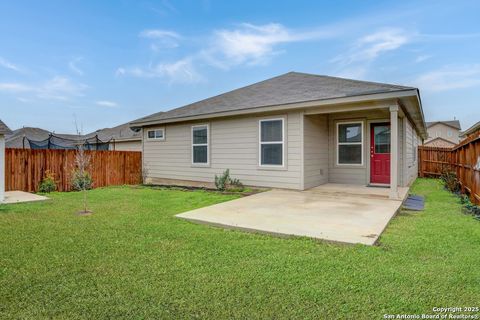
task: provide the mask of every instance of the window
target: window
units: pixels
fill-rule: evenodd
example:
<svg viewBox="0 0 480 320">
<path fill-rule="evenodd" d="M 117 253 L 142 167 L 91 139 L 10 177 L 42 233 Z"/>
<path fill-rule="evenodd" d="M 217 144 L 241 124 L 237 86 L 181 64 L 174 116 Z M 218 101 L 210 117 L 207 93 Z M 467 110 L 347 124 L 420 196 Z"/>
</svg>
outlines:
<svg viewBox="0 0 480 320">
<path fill-rule="evenodd" d="M 165 140 L 164 129 L 156 129 L 154 130 L 148 130 L 147 132 L 147 136 L 149 140 Z"/>
<path fill-rule="evenodd" d="M 201 164 L 208 165 L 209 161 L 209 155 L 208 148 L 209 144 L 208 125 L 200 125 L 196 126 L 192 126 L 192 164 Z"/>
<path fill-rule="evenodd" d="M 284 119 L 270 119 L 268 120 L 260 120 L 260 151 L 259 149 L 260 157 L 260 166 L 284 166 Z"/>
<path fill-rule="evenodd" d="M 373 127 L 374 141 L 374 145 L 375 153 L 378 154 L 390 154 L 391 145 L 390 138 L 390 126 L 389 124 L 387 125 L 376 125 Z"/>
<path fill-rule="evenodd" d="M 337 123 L 337 165 L 363 165 L 363 122 L 353 122 L 349 123 Z"/>
<path fill-rule="evenodd" d="M 447 136 L 450 137 L 454 136 L 453 135 L 453 134 L 452 130 L 448 130 L 447 132 Z"/>
</svg>

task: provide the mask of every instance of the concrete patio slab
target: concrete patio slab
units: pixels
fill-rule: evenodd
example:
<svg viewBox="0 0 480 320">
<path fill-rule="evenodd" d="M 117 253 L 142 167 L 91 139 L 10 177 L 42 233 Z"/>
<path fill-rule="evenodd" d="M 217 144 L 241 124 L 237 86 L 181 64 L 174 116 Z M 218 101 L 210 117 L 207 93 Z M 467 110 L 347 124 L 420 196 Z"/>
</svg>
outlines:
<svg viewBox="0 0 480 320">
<path fill-rule="evenodd" d="M 304 191 L 282 190 L 273 190 L 223 203 L 178 214 L 177 217 L 197 222 L 218 226 L 272 234 L 302 236 L 341 242 L 373 245 L 402 204 L 402 200 L 388 200 L 388 189 L 329 184 Z M 403 188 L 401 192 L 403 196 L 407 194 L 409 188 Z"/>
<path fill-rule="evenodd" d="M 21 191 L 7 191 L 9 192 L 5 192 L 5 198 L 3 202 L 0 203 L 5 204 L 10 204 L 26 202 L 39 201 L 41 201 L 49 199 L 48 197 Z"/>
</svg>

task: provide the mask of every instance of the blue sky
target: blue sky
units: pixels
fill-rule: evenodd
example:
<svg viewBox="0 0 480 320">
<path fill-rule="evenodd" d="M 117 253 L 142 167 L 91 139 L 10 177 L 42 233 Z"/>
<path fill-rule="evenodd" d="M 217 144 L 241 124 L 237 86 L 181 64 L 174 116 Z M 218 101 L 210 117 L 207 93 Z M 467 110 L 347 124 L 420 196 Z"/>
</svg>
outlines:
<svg viewBox="0 0 480 320">
<path fill-rule="evenodd" d="M 0 1 L 0 118 L 12 128 L 27 126 L 40 127 L 57 132 L 74 132 L 76 120 L 86 132 L 123 123 L 156 112 L 173 108 L 290 71 L 296 71 L 415 86 L 420 87 L 426 120 L 460 119 L 464 129 L 480 119 L 480 1 L 207 1 L 24 1 Z"/>
</svg>

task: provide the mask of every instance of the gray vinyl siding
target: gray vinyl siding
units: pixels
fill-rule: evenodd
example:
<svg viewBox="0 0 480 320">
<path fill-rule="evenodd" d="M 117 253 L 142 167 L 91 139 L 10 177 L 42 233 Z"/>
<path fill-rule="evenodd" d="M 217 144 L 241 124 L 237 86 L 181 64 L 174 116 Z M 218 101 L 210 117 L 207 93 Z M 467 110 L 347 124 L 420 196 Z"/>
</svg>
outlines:
<svg viewBox="0 0 480 320">
<path fill-rule="evenodd" d="M 419 142 L 419 137 L 417 133 L 413 128 L 410 122 L 407 120 L 406 128 L 405 132 L 406 132 L 405 136 L 406 142 L 406 166 L 405 185 L 409 185 L 417 178 L 418 174 L 418 152 L 413 151 L 418 148 Z"/>
<path fill-rule="evenodd" d="M 328 115 L 310 115 L 304 117 L 304 188 L 306 189 L 314 187 L 328 182 L 328 154 L 329 150 L 328 145 Z"/>
<path fill-rule="evenodd" d="M 219 119 L 207 121 L 182 123 L 160 126 L 165 129 L 165 141 L 153 141 L 146 139 L 146 129 L 144 136 L 144 166 L 147 170 L 147 180 L 154 183 L 156 179 L 170 179 L 211 183 L 214 182 L 214 176 L 220 174 L 228 168 L 232 177 L 237 178 L 246 185 L 297 189 L 301 189 L 302 153 L 301 112 L 291 112 L 282 114 L 264 115 L 260 117 L 252 116 Z M 267 169 L 259 166 L 259 119 L 284 118 L 285 137 L 284 148 L 285 155 L 284 162 L 284 168 Z M 191 126 L 201 124 L 209 124 L 209 152 L 210 164 L 206 166 L 192 165 L 191 156 Z"/>
</svg>

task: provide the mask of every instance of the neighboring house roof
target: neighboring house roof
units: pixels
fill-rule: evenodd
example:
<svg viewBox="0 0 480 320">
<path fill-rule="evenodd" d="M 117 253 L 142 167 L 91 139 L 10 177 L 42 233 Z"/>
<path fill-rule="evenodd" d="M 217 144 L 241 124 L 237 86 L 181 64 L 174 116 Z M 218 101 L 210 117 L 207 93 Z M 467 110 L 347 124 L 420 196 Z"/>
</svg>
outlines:
<svg viewBox="0 0 480 320">
<path fill-rule="evenodd" d="M 252 109 L 256 108 L 322 100 L 402 91 L 407 90 L 416 90 L 416 88 L 396 85 L 339 78 L 335 77 L 294 72 L 290 72 L 285 74 L 222 94 L 162 113 L 156 113 L 132 122 L 133 127 L 150 123 L 161 122 L 165 120 L 198 116 L 233 111 Z"/>
<path fill-rule="evenodd" d="M 443 124 L 459 130 L 461 130 L 461 126 L 459 120 L 452 120 L 450 121 L 440 121 L 426 122 L 426 127 L 428 128 L 433 126 L 434 125 L 439 124 Z"/>
<path fill-rule="evenodd" d="M 462 132 L 461 135 L 463 137 L 465 137 L 475 132 L 480 130 L 480 121 L 476 123 L 469 128 Z"/>
<path fill-rule="evenodd" d="M 30 127 L 25 127 L 11 131 L 11 133 L 6 135 L 6 147 L 11 148 L 23 148 L 23 138 L 25 137 L 33 141 L 39 141 L 46 140 L 52 132 L 40 128 Z M 81 140 L 78 135 L 72 134 L 60 134 L 54 133 L 54 135 L 60 138 L 73 141 L 77 140 Z M 26 147 L 29 147 L 26 141 Z"/>
<path fill-rule="evenodd" d="M 5 123 L 1 120 L 0 121 L 0 134 L 5 135 L 11 133 L 11 131 Z"/>
<path fill-rule="evenodd" d="M 84 135 L 52 133 L 57 137 L 65 139 L 67 144 L 75 144 L 75 141 L 83 142 L 84 140 L 93 138 L 98 134 L 98 139 L 103 142 L 107 142 L 112 139 L 116 141 L 130 141 L 141 140 L 141 133 L 131 130 L 128 123 L 127 123 L 111 128 L 106 128 Z M 50 136 L 51 132 L 45 129 L 30 127 L 24 127 L 15 130 L 6 135 L 6 147 L 11 148 L 23 148 L 24 144 L 23 138 L 26 137 L 33 141 L 40 141 L 45 140 Z M 28 142 L 25 142 L 25 147 L 29 148 Z"/>
<path fill-rule="evenodd" d="M 455 143 L 446 139 L 439 137 L 438 137 L 424 143 L 425 146 L 445 145 L 452 146 L 452 147 L 456 145 Z"/>
<path fill-rule="evenodd" d="M 100 129 L 94 132 L 85 135 L 86 138 L 91 138 L 96 136 L 94 135 L 98 135 L 98 139 L 104 142 L 114 139 L 116 141 L 121 141 L 123 140 L 128 141 L 141 140 L 141 133 L 138 131 L 133 131 L 130 127 L 130 123 L 126 123 L 115 127 L 109 128 Z"/>
</svg>

